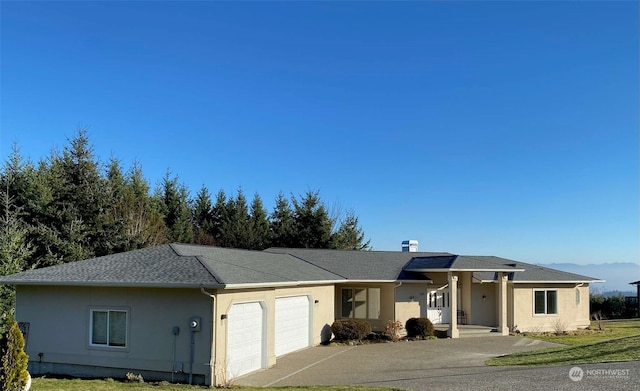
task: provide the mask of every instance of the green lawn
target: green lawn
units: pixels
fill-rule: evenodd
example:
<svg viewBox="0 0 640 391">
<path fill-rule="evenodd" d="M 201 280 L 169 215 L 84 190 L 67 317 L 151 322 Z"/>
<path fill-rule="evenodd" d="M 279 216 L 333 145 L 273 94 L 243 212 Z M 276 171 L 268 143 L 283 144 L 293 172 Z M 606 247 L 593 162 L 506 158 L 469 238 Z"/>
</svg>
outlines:
<svg viewBox="0 0 640 391">
<path fill-rule="evenodd" d="M 163 384 L 151 383 L 128 383 L 111 380 L 92 380 L 70 379 L 34 378 L 31 389 L 35 391 L 117 391 L 125 390 L 146 391 L 201 391 L 209 388 L 198 386 L 180 385 L 161 383 Z M 315 386 L 311 387 L 290 387 L 268 388 L 253 388 L 233 387 L 232 391 L 275 391 L 279 390 L 286 391 L 322 391 L 326 390 L 333 391 L 402 391 L 399 389 L 376 387 L 350 386 Z"/>
<path fill-rule="evenodd" d="M 631 321 L 615 321 L 603 322 L 604 329 L 599 331 L 597 322 L 593 322 L 589 330 L 561 335 L 529 334 L 527 337 L 568 345 L 566 346 L 519 353 L 491 359 L 486 362 L 487 365 L 565 365 L 619 361 L 625 361 L 640 360 L 640 319 Z"/>
</svg>

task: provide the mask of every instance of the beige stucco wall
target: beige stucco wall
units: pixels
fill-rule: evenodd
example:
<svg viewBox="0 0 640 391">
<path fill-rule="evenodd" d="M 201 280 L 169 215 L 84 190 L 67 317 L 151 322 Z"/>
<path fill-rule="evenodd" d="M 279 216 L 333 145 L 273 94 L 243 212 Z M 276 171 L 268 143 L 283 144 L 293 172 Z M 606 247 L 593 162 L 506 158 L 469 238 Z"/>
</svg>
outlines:
<svg viewBox="0 0 640 391">
<path fill-rule="evenodd" d="M 426 293 L 428 288 L 432 284 L 420 283 L 404 283 L 396 289 L 395 294 L 396 298 L 395 305 L 396 310 L 395 319 L 405 325 L 407 320 L 414 317 L 427 317 L 427 297 Z"/>
<path fill-rule="evenodd" d="M 494 327 L 498 327 L 498 284 L 494 283 L 472 283 L 471 288 L 471 306 L 472 310 L 471 314 L 467 314 L 469 324 L 481 325 Z"/>
<path fill-rule="evenodd" d="M 555 331 L 556 324 L 563 324 L 566 330 L 574 330 L 587 327 L 590 323 L 589 302 L 589 288 L 588 283 L 578 287 L 579 284 L 534 284 L 513 284 L 512 288 L 513 306 L 513 319 L 509 321 L 511 327 L 516 326 L 521 331 Z M 557 297 L 558 313 L 554 315 L 534 315 L 534 290 L 549 289 L 557 291 Z M 580 291 L 580 300 L 579 304 L 576 303 L 576 290 Z"/>
<path fill-rule="evenodd" d="M 113 377 L 124 377 L 127 372 L 141 373 L 145 371 L 164 372 L 170 374 L 173 367 L 174 336 L 172 330 L 174 326 L 180 327 L 180 333 L 175 339 L 176 361 L 182 364 L 185 372 L 189 370 L 190 352 L 190 336 L 189 321 L 192 316 L 202 317 L 202 331 L 195 334 L 196 347 L 193 373 L 207 378 L 209 373 L 207 365 L 210 361 L 211 323 L 204 320 L 211 319 L 210 300 L 195 289 L 161 289 L 17 286 L 16 320 L 30 323 L 26 351 L 30 358 L 30 365 L 33 370 L 44 373 L 55 370 L 56 365 L 83 365 L 88 370 L 92 367 L 114 368 L 111 372 Z M 125 309 L 129 311 L 127 349 L 105 349 L 89 347 L 90 309 Z"/>
<path fill-rule="evenodd" d="M 261 302 L 266 311 L 266 356 L 263 364 L 266 368 L 276 364 L 275 347 L 275 301 L 277 297 L 296 296 L 304 295 L 309 297 L 312 308 L 312 325 L 313 345 L 321 344 L 326 327 L 330 326 L 334 319 L 334 288 L 332 284 L 328 286 L 307 286 L 291 288 L 279 288 L 244 290 L 229 290 L 209 291 L 216 295 L 215 336 L 215 351 L 214 376 L 218 377 L 217 383 L 223 382 L 222 377 L 226 369 L 227 341 L 227 321 L 221 316 L 229 313 L 233 304 L 247 302 Z"/>
</svg>

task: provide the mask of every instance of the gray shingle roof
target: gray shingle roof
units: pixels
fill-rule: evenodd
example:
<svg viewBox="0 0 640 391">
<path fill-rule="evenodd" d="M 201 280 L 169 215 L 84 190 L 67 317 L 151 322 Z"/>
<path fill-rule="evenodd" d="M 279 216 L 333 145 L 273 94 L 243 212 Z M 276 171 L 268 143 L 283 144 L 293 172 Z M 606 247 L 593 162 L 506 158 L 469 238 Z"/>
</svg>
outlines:
<svg viewBox="0 0 640 391">
<path fill-rule="evenodd" d="M 496 257 L 486 256 L 474 256 L 448 255 L 446 256 L 439 256 L 415 257 L 405 266 L 405 270 L 417 272 L 420 271 L 440 270 L 445 269 L 454 271 L 458 270 L 477 271 L 522 271 L 522 268 L 517 268 L 515 261 Z"/>
<path fill-rule="evenodd" d="M 10 284 L 104 285 L 121 286 L 201 286 L 217 286 L 221 283 L 212 275 L 207 270 L 197 258 L 192 256 L 184 257 L 179 256 L 168 244 L 154 247 L 106 256 L 28 271 L 0 278 L 0 282 Z"/>
<path fill-rule="evenodd" d="M 422 257 L 442 255 L 452 256 L 448 253 L 430 253 L 426 252 L 414 253 L 394 251 L 353 251 L 314 249 L 269 248 L 266 252 L 285 254 L 290 254 L 318 267 L 330 271 L 347 279 L 352 280 L 388 281 L 405 280 L 429 280 L 424 274 L 408 272 L 402 268 L 414 257 Z"/>
<path fill-rule="evenodd" d="M 208 269 L 218 280 L 226 285 L 295 282 L 309 282 L 342 280 L 343 278 L 335 274 L 317 267 L 309 263 L 303 262 L 291 255 L 280 253 L 271 253 L 259 251 L 252 251 L 206 246 L 174 244 L 172 246 L 178 254 L 185 256 L 197 256 Z"/>
<path fill-rule="evenodd" d="M 509 275 L 514 282 L 532 282 L 537 281 L 560 282 L 564 281 L 581 282 L 599 281 L 593 278 L 544 267 L 492 256 L 461 256 L 445 253 L 382 251 L 352 251 L 309 249 L 271 248 L 264 251 L 252 251 L 186 244 L 169 244 L 116 254 L 29 271 L 0 278 L 0 283 L 19 285 L 77 285 L 118 286 L 179 287 L 236 287 L 332 283 L 346 280 L 357 281 L 407 281 L 412 280 L 429 281 L 429 270 L 473 270 L 475 280 L 491 281 L 496 279 L 496 271 L 513 270 Z"/>
<path fill-rule="evenodd" d="M 29 271 L 0 278 L 0 283 L 20 285 L 34 285 L 38 284 L 57 285 L 141 286 L 158 287 L 218 287 L 247 284 L 267 284 L 272 283 L 285 285 L 291 283 L 341 280 L 341 277 L 285 254 L 272 254 L 255 251 L 229 249 L 206 246 L 175 244 L 168 244 L 145 249 L 116 254 Z"/>
<path fill-rule="evenodd" d="M 602 280 L 595 278 L 559 270 L 538 265 L 530 264 L 518 261 L 510 261 L 520 269 L 524 269 L 524 272 L 509 273 L 509 279 L 510 281 L 527 283 L 525 282 L 596 282 Z M 473 278 L 482 281 L 493 281 L 497 279 L 496 274 L 491 272 L 474 272 Z"/>
</svg>

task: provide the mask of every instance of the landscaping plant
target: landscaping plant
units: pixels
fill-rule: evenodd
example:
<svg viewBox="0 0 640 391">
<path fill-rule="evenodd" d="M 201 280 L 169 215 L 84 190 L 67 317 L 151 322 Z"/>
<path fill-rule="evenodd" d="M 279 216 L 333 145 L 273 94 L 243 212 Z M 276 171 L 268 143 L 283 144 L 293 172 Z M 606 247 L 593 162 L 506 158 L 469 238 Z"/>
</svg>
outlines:
<svg viewBox="0 0 640 391">
<path fill-rule="evenodd" d="M 24 390 L 28 380 L 29 375 L 27 371 L 28 356 L 24 351 L 25 342 L 22 333 L 19 328 L 17 322 L 14 322 L 5 338 L 3 338 L 2 349 L 2 364 L 0 376 L 0 386 L 2 391 L 20 391 Z"/>
<path fill-rule="evenodd" d="M 434 327 L 431 321 L 427 318 L 411 318 L 406 321 L 405 327 L 407 334 L 408 338 L 426 338 L 434 336 Z"/>
<path fill-rule="evenodd" d="M 371 333 L 371 327 L 367 321 L 356 319 L 340 319 L 335 321 L 331 326 L 331 330 L 334 335 L 335 340 L 342 341 L 357 340 L 361 340 Z"/>
</svg>

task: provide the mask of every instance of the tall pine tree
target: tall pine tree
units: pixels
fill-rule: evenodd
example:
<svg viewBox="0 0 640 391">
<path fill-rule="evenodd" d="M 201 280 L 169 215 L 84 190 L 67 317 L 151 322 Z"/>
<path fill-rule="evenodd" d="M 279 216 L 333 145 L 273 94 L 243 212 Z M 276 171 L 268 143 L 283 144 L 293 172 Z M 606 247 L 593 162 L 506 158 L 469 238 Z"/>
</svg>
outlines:
<svg viewBox="0 0 640 391">
<path fill-rule="evenodd" d="M 171 177 L 170 171 L 167 171 L 159 189 L 157 198 L 159 199 L 167 229 L 169 242 L 192 243 L 193 239 L 193 233 L 191 221 L 191 213 L 188 201 L 188 193 L 186 187 L 178 184 L 178 177 Z"/>
<path fill-rule="evenodd" d="M 294 215 L 288 200 L 281 191 L 277 196 L 274 208 L 269 218 L 269 232 L 270 246 L 277 247 L 293 247 Z"/>
<path fill-rule="evenodd" d="M 252 201 L 250 209 L 249 244 L 248 249 L 255 250 L 263 250 L 269 247 L 269 222 L 266 210 L 265 210 L 260 196 L 256 193 Z"/>
<path fill-rule="evenodd" d="M 309 191 L 299 200 L 292 196 L 294 216 L 294 229 L 293 246 L 301 248 L 330 248 L 331 242 L 332 227 L 333 223 L 324 204 L 321 200 L 318 192 Z"/>
</svg>

